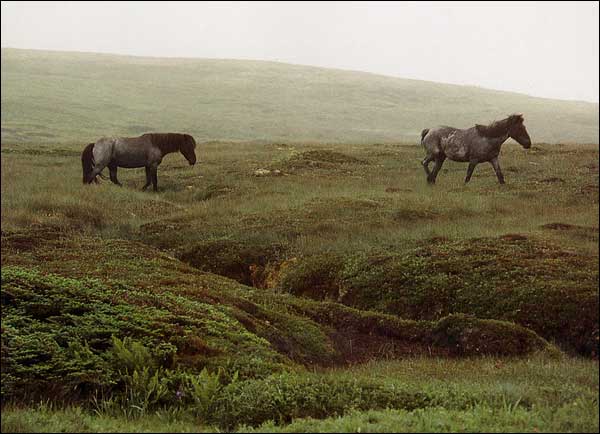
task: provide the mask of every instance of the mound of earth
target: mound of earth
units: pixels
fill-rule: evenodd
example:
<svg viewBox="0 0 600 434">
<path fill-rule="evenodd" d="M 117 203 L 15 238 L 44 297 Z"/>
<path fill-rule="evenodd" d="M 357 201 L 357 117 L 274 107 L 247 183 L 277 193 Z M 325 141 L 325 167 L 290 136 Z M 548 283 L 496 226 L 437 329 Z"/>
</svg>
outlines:
<svg viewBox="0 0 600 434">
<path fill-rule="evenodd" d="M 33 231 L 26 233 L 2 233 L 2 399 L 54 396 L 66 399 L 76 391 L 82 397 L 118 389 L 112 381 L 124 352 L 135 358 L 136 345 L 149 349 L 149 357 L 165 369 L 199 373 L 203 368 L 220 369 L 243 378 L 259 378 L 300 365 L 328 365 L 361 361 L 376 357 L 415 354 L 450 355 L 518 355 L 549 349 L 547 342 L 532 331 L 514 324 L 462 315 L 450 315 L 435 321 L 404 320 L 394 315 L 360 310 L 332 302 L 323 302 L 249 287 L 227 278 L 200 271 L 142 243 L 94 238 L 41 237 Z"/>
<path fill-rule="evenodd" d="M 576 225 L 558 222 L 541 225 L 542 229 L 558 231 L 565 233 L 575 238 L 595 241 L 597 242 L 599 238 L 599 231 L 598 227 Z"/>
<path fill-rule="evenodd" d="M 346 168 L 350 165 L 367 164 L 366 161 L 340 152 L 329 150 L 313 150 L 300 153 L 294 155 L 284 162 L 282 166 L 285 172 L 292 172 L 296 170 L 309 169 L 314 168 L 333 169 Z"/>
<path fill-rule="evenodd" d="M 275 287 L 281 291 L 318 300 L 330 300 L 361 309 L 374 310 L 413 320 L 438 320 L 447 315 L 459 313 L 485 318 L 510 321 L 534 330 L 547 339 L 556 340 L 563 348 L 593 356 L 598 354 L 598 257 L 562 249 L 549 242 L 532 239 L 519 233 L 496 238 L 484 238 L 461 241 L 431 240 L 421 247 L 405 253 L 388 252 L 362 252 L 347 256 L 329 253 L 299 258 L 279 275 Z"/>
</svg>

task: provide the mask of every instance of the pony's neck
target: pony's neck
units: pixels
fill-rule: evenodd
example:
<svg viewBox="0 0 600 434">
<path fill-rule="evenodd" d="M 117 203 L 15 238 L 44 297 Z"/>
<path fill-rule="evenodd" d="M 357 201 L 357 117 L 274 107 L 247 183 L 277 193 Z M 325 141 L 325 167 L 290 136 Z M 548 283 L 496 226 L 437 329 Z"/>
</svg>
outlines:
<svg viewBox="0 0 600 434">
<path fill-rule="evenodd" d="M 158 147 L 163 155 L 170 153 L 176 152 L 180 150 L 181 138 L 179 134 L 172 133 L 168 133 L 160 134 L 154 133 L 156 134 L 150 134 L 151 139 L 153 144 Z"/>
<path fill-rule="evenodd" d="M 506 133 L 501 136 L 489 139 L 492 142 L 498 147 L 500 147 L 509 137 L 509 135 L 507 131 Z"/>
<path fill-rule="evenodd" d="M 510 124 L 508 118 L 502 120 L 494 122 L 489 125 L 476 125 L 479 134 L 486 137 L 490 141 L 499 141 L 500 144 L 507 140 L 509 133 Z"/>
</svg>

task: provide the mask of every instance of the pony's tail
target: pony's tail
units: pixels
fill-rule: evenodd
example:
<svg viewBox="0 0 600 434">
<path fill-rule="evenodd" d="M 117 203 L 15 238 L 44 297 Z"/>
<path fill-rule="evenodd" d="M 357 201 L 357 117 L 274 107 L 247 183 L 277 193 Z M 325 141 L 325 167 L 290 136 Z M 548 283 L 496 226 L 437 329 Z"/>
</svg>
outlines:
<svg viewBox="0 0 600 434">
<path fill-rule="evenodd" d="M 424 129 L 423 131 L 422 129 L 421 136 L 421 144 L 422 144 L 425 137 L 429 131 L 429 129 Z"/>
<path fill-rule="evenodd" d="M 82 153 L 81 158 L 83 173 L 83 182 L 84 184 L 92 182 L 91 176 L 93 171 L 94 166 L 93 151 L 94 143 L 89 143 L 85 148 Z"/>
</svg>

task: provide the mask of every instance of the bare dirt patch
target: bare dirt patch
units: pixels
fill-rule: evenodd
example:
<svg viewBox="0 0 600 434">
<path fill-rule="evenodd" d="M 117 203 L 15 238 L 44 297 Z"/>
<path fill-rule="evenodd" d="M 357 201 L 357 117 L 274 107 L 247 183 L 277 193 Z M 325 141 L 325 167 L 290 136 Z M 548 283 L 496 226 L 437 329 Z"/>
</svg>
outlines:
<svg viewBox="0 0 600 434">
<path fill-rule="evenodd" d="M 409 192 L 413 192 L 413 190 L 411 189 L 405 188 L 391 187 L 387 187 L 384 192 L 391 193 Z"/>
<path fill-rule="evenodd" d="M 564 179 L 557 177 L 550 177 L 541 180 L 538 182 L 547 183 L 564 183 L 565 181 Z"/>
</svg>

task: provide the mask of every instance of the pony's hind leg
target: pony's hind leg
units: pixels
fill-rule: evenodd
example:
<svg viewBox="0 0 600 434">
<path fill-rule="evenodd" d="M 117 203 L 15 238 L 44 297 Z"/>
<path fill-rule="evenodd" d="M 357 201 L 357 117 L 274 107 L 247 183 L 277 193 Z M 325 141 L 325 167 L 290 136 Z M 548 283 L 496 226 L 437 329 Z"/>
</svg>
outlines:
<svg viewBox="0 0 600 434">
<path fill-rule="evenodd" d="M 427 176 L 428 177 L 429 177 L 431 172 L 430 171 L 428 166 L 430 162 L 434 160 L 434 157 L 431 155 L 427 155 L 422 161 L 421 163 L 424 169 Z"/>
<path fill-rule="evenodd" d="M 429 175 L 428 176 L 427 180 L 429 184 L 435 184 L 437 176 L 446 158 L 446 156 L 442 154 L 443 155 L 438 155 L 435 160 L 435 164 L 433 169 Z"/>
</svg>

